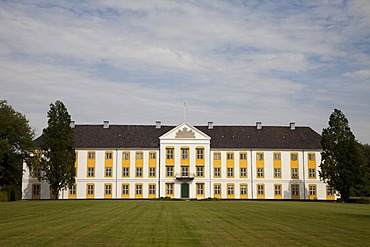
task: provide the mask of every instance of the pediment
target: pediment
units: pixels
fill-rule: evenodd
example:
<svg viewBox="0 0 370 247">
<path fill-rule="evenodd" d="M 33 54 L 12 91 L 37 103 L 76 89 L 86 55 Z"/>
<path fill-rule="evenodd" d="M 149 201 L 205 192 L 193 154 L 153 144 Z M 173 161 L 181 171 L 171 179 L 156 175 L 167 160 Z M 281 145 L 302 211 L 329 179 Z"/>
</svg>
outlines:
<svg viewBox="0 0 370 247">
<path fill-rule="evenodd" d="M 185 122 L 184 122 L 174 128 L 160 137 L 159 139 L 163 140 L 164 139 L 187 139 L 191 140 L 192 139 L 209 140 L 210 138 L 209 136 L 204 133 L 193 126 Z"/>
</svg>

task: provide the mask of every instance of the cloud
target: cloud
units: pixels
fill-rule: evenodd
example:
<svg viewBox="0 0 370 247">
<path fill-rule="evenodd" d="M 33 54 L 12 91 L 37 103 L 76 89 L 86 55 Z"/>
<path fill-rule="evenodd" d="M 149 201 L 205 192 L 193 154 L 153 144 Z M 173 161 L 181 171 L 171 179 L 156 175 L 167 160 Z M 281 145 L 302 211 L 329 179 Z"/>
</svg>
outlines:
<svg viewBox="0 0 370 247">
<path fill-rule="evenodd" d="M 370 90 L 366 80 L 369 75 L 369 52 L 367 44 L 370 27 L 370 4 L 362 1 L 257 2 L 229 1 L 61 1 L 39 1 L 2 1 L 0 5 L 0 98 L 5 98 L 18 110 L 25 113 L 39 133 L 46 124 L 48 105 L 58 99 L 64 101 L 77 123 L 99 123 L 106 119 L 119 123 L 152 123 L 159 118 L 165 124 L 177 124 L 182 121 L 182 105 L 185 100 L 189 108 L 188 120 L 195 124 L 204 123 L 211 120 L 221 124 L 253 124 L 258 120 L 271 124 L 286 124 L 290 121 L 311 126 L 320 132 L 333 108 L 339 108 L 351 115 L 352 122 L 361 124 L 355 125 L 355 130 L 364 142 L 370 142 L 370 137 L 363 124 L 370 121 L 367 108 Z M 358 79 L 349 83 L 348 78 Z"/>
<path fill-rule="evenodd" d="M 370 78 L 370 70 L 357 70 L 359 71 L 348 72 L 344 73 L 343 76 L 352 78 L 363 79 Z"/>
</svg>

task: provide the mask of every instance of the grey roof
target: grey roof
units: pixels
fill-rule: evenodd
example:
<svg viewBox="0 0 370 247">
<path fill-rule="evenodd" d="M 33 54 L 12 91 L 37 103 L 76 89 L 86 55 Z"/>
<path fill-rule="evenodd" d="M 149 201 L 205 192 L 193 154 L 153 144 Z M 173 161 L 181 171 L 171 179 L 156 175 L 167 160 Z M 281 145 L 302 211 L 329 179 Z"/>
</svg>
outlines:
<svg viewBox="0 0 370 247">
<path fill-rule="evenodd" d="M 211 148 L 223 148 L 227 149 L 236 148 L 242 148 L 247 149 L 251 148 L 266 149 L 321 149 L 321 136 L 309 127 L 296 127 L 294 131 L 287 126 L 263 126 L 262 129 L 258 129 L 254 126 L 214 126 L 213 129 L 208 129 L 208 126 L 193 126 L 211 137 Z M 103 148 L 107 149 L 116 148 L 150 148 L 159 149 L 159 137 L 177 126 L 164 126 L 162 125 L 160 129 L 156 129 L 155 125 L 110 125 L 109 128 L 103 128 L 103 125 L 76 125 L 74 129 L 76 138 L 76 148 Z M 38 145 L 42 142 L 42 136 L 35 140 Z"/>
</svg>

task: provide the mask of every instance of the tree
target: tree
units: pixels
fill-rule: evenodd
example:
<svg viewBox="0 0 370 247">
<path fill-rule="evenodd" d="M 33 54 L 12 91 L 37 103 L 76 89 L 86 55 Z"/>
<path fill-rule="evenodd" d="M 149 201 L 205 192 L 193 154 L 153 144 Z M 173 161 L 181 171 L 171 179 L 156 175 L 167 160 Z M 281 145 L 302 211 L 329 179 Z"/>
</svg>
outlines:
<svg viewBox="0 0 370 247">
<path fill-rule="evenodd" d="M 53 195 L 53 199 L 57 199 L 61 189 L 66 188 L 73 185 L 75 181 L 75 162 L 76 158 L 75 149 L 75 141 L 73 129 L 70 126 L 71 118 L 64 104 L 60 101 L 56 101 L 55 104 L 50 104 L 50 109 L 47 114 L 48 118 L 48 127 L 43 130 L 41 149 L 42 147 L 42 156 L 41 160 L 43 173 L 42 179 L 48 181 L 50 189 Z"/>
<path fill-rule="evenodd" d="M 33 141 L 34 133 L 29 125 L 28 121 L 24 115 L 16 111 L 4 100 L 0 100 L 0 189 L 8 191 L 8 199 L 13 200 L 21 194 L 21 184 L 23 172 L 23 162 L 26 161 L 30 163 L 30 155 L 33 151 L 34 145 Z"/>
<path fill-rule="evenodd" d="M 363 179 L 363 183 L 362 183 L 357 186 L 355 186 L 351 194 L 352 195 L 358 197 L 370 197 L 370 145 L 368 144 L 364 144 L 358 143 L 358 147 L 360 152 L 360 156 L 363 162 L 362 161 L 363 167 L 363 171 L 362 169 L 363 174 L 364 175 L 360 177 Z"/>
<path fill-rule="evenodd" d="M 321 179 L 331 187 L 340 193 L 342 201 L 347 202 L 349 198 L 351 189 L 362 182 L 361 178 L 362 174 L 362 163 L 356 141 L 354 136 L 350 129 L 348 120 L 340 110 L 334 108 L 334 112 L 329 116 L 329 127 L 323 129 L 321 143 L 323 150 L 321 153 L 322 160 L 320 166 L 321 170 L 319 173 Z"/>
</svg>

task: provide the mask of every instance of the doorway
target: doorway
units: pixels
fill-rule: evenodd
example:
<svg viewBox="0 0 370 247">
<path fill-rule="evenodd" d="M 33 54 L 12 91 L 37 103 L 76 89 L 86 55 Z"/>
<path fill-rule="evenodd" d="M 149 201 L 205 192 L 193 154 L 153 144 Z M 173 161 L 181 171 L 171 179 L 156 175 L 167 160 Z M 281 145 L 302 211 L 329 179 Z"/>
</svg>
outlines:
<svg viewBox="0 0 370 247">
<path fill-rule="evenodd" d="M 181 186 L 181 198 L 189 198 L 189 184 L 187 183 L 182 183 Z"/>
</svg>

